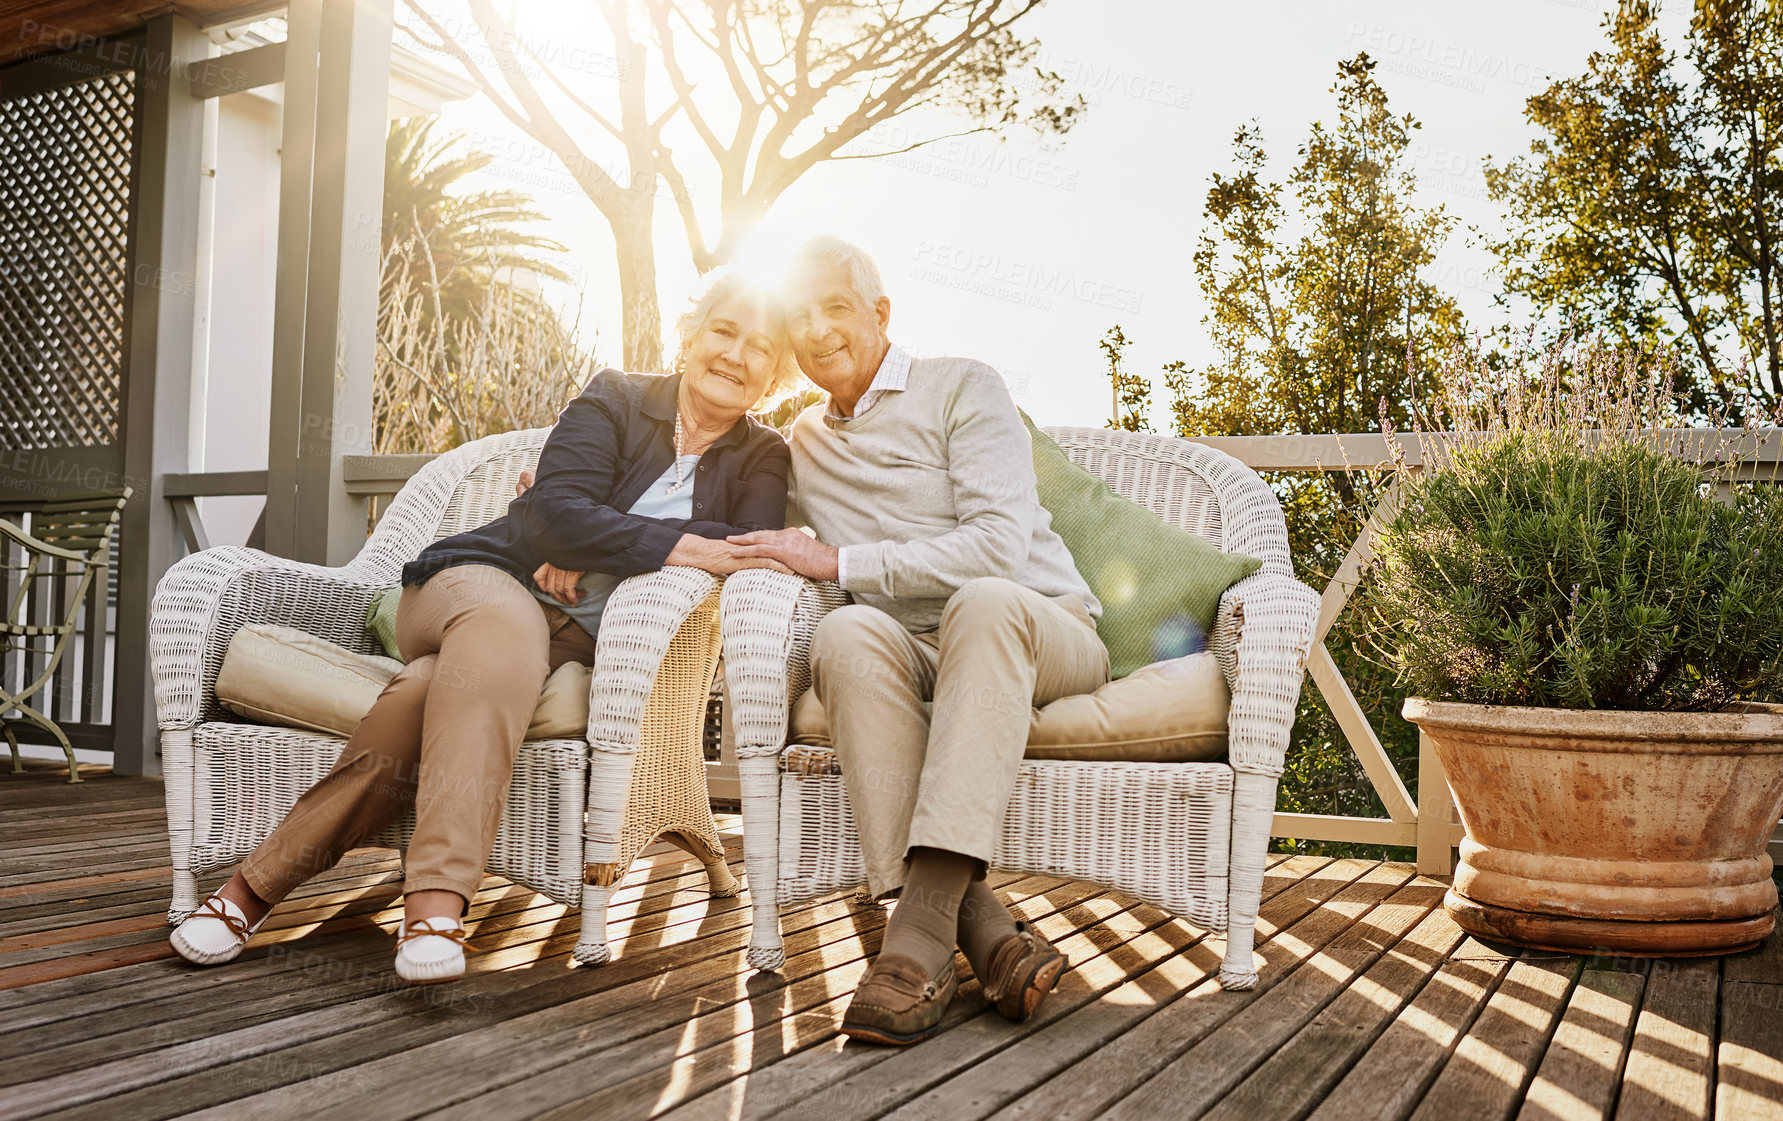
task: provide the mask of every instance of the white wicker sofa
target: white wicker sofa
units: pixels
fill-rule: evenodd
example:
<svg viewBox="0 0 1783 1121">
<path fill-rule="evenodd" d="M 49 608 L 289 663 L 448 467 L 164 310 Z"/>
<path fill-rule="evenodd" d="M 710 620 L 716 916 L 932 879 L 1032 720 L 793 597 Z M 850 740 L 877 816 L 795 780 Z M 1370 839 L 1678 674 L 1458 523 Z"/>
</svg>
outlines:
<svg viewBox="0 0 1783 1121">
<path fill-rule="evenodd" d="M 1048 428 L 1048 432 L 1076 462 L 1104 478 L 1112 489 L 1227 551 L 1259 557 L 1263 566 L 1224 594 L 1210 642 L 1231 690 L 1228 761 L 1207 763 L 1023 762 L 992 864 L 1003 869 L 1063 876 L 1112 887 L 1228 936 L 1220 980 L 1227 989 L 1248 989 L 1257 983 L 1252 950 L 1276 792 L 1316 620 L 1318 596 L 1292 577 L 1285 523 L 1274 493 L 1252 470 L 1230 456 L 1182 439 L 1085 428 Z M 750 965 L 771 971 L 784 963 L 777 908 L 865 883 L 865 870 L 843 781 L 833 754 L 820 747 L 786 745 L 790 704 L 809 686 L 808 647 L 818 621 L 848 598 L 838 587 L 756 569 L 729 578 L 721 606 L 726 675 L 742 788 L 746 867 L 755 909 Z"/>
<path fill-rule="evenodd" d="M 345 740 L 321 733 L 244 722 L 218 705 L 213 686 L 231 636 L 246 623 L 292 626 L 360 653 L 379 653 L 364 621 L 375 592 L 399 584 L 401 566 L 434 540 L 482 525 L 505 512 L 520 473 L 534 465 L 550 429 L 542 428 L 493 436 L 461 446 L 429 463 L 404 486 L 357 557 L 339 569 L 300 563 L 242 547 L 216 547 L 178 561 L 159 584 L 152 607 L 150 637 L 174 874 L 170 921 L 180 921 L 198 905 L 197 877 L 240 861 L 281 821 L 300 794 L 330 769 Z M 700 735 L 718 651 L 718 578 L 680 566 L 625 581 L 607 604 L 597 645 L 587 738 L 532 741 L 522 745 L 488 870 L 584 911 L 577 959 L 591 963 L 607 961 L 606 900 L 638 851 L 661 833 L 703 861 L 715 895 L 737 893 L 707 806 Z M 412 828 L 412 814 L 376 840 L 400 848 Z"/>
</svg>

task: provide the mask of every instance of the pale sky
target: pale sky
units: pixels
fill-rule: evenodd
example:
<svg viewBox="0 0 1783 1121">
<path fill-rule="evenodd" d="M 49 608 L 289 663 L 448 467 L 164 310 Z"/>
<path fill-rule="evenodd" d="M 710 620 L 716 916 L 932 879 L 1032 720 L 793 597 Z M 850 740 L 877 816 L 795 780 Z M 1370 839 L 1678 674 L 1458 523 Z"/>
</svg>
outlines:
<svg viewBox="0 0 1783 1121">
<path fill-rule="evenodd" d="M 1174 358 L 1198 367 L 1213 359 L 1192 262 L 1210 173 L 1231 168 L 1231 134 L 1247 119 L 1260 121 L 1277 178 L 1286 178 L 1311 121 L 1337 119 L 1331 87 L 1337 63 L 1367 49 L 1394 110 L 1422 121 L 1411 146 L 1420 206 L 1444 205 L 1462 221 L 1427 277 L 1454 294 L 1473 323 L 1498 323 L 1490 256 L 1470 244 L 1469 225 L 1491 232 L 1500 216 L 1486 196 L 1480 162 L 1526 152 L 1531 133 L 1522 116 L 1523 103 L 1552 77 L 1581 73 L 1588 54 L 1605 43 L 1600 20 L 1611 0 L 1499 0 L 1495 3 L 1370 0 L 1220 4 L 1130 0 L 1050 0 L 1026 30 L 1042 43 L 1042 64 L 1070 79 L 1092 104 L 1088 114 L 1053 151 L 1018 133 L 1003 143 L 979 137 L 893 158 L 820 165 L 784 195 L 756 236 L 766 245 L 787 244 L 826 231 L 868 248 L 880 264 L 893 305 L 892 338 L 919 354 L 967 354 L 1001 369 L 1020 403 L 1042 424 L 1104 424 L 1109 396 L 1098 340 L 1117 322 L 1131 341 L 1131 369 L 1152 374 Z M 599 328 L 598 355 L 615 362 L 619 349 L 617 284 L 610 236 L 603 220 L 550 156 L 522 137 L 480 97 L 447 106 L 442 120 L 500 156 L 485 181 L 528 190 L 552 220 L 542 231 L 568 245 L 586 294 L 583 322 Z M 594 98 L 604 93 L 613 66 L 583 4 L 518 0 L 521 35 L 558 50 L 567 81 Z M 697 284 L 672 200 L 664 190 L 656 214 L 664 319 L 670 321 Z M 951 122 L 932 118 L 905 122 L 903 138 L 948 132 Z M 1690 5 L 1672 0 L 1663 26 L 1681 34 Z M 602 163 L 623 166 L 611 141 L 595 149 Z M 698 144 L 689 134 L 675 141 L 676 152 L 693 155 Z M 1164 407 L 1161 379 L 1155 391 L 1159 428 Z"/>
</svg>

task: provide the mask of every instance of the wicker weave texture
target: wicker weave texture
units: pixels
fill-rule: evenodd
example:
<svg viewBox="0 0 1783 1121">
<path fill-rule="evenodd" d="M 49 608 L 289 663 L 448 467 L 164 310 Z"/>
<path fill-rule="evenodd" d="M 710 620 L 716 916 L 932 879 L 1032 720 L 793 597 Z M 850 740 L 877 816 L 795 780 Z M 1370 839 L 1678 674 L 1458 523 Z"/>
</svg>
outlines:
<svg viewBox="0 0 1783 1121">
<path fill-rule="evenodd" d="M 191 859 L 194 875 L 225 868 L 245 858 L 287 815 L 300 796 L 331 769 L 346 741 L 337 737 L 296 729 L 213 722 L 199 725 L 194 734 L 194 823 Z M 506 806 L 489 861 L 489 871 L 529 885 L 561 903 L 576 905 L 580 892 L 578 856 L 587 761 L 587 745 L 575 740 L 544 740 L 525 743 L 518 754 Z M 413 811 L 366 843 L 397 848 L 405 847 L 413 829 Z"/>
<path fill-rule="evenodd" d="M 1213 929 L 1228 929 L 1228 957 L 1220 978 L 1228 988 L 1249 988 L 1257 982 L 1250 956 L 1278 775 L 1282 769 L 1318 608 L 1317 596 L 1293 578 L 1285 522 L 1273 492 L 1253 471 L 1229 455 L 1181 439 L 1086 428 L 1049 428 L 1048 432 L 1075 462 L 1097 473 L 1117 492 L 1225 550 L 1259 557 L 1264 566 L 1224 594 L 1209 641 L 1231 689 L 1228 764 L 1025 763 L 1005 818 L 994 863 L 1001 868 L 1064 875 L 1117 888 Z M 835 587 L 752 571 L 732 577 L 724 590 L 724 644 L 743 782 L 746 861 L 753 884 L 775 884 L 773 899 L 782 906 L 866 882 L 847 794 L 834 764 L 806 747 L 783 755 L 789 704 L 809 685 L 809 639 L 822 615 L 846 600 Z M 757 899 L 750 963 L 774 969 L 782 958 L 775 909 Z M 756 760 L 772 756 L 783 763 L 776 783 Z"/>
<path fill-rule="evenodd" d="M 217 704 L 213 686 L 229 641 L 241 626 L 253 622 L 288 625 L 364 653 L 379 652 L 363 621 L 373 594 L 399 583 L 401 566 L 438 538 L 486 523 L 506 511 L 521 472 L 535 464 L 549 428 L 495 435 L 454 449 L 429 463 L 404 486 L 357 557 L 339 569 L 309 565 L 238 547 L 215 548 L 185 558 L 171 568 L 157 589 L 150 620 L 150 644 L 162 745 L 175 884 L 170 916 L 178 918 L 197 904 L 196 877 L 241 859 L 273 829 L 301 793 L 330 767 L 343 741 L 302 731 L 240 723 Z M 488 868 L 568 904 L 582 901 L 588 847 L 601 832 L 612 841 L 660 831 L 669 823 L 721 853 L 705 800 L 699 736 L 715 654 L 716 579 L 703 571 L 675 568 L 628 579 L 612 596 L 599 640 L 590 698 L 590 736 L 602 765 L 591 785 L 590 745 L 572 739 L 524 745 Z M 680 783 L 658 810 L 651 807 L 656 783 L 671 770 Z M 716 892 L 736 890 L 721 857 L 710 870 Z M 644 761 L 643 782 L 632 783 L 634 758 Z M 381 839 L 396 845 L 407 839 L 400 827 Z M 704 603 L 704 614 L 688 629 L 682 623 Z M 671 664 L 658 687 L 665 652 Z"/>
<path fill-rule="evenodd" d="M 1232 816 L 1233 771 L 1222 764 L 1113 764 L 1031 760 L 1021 764 L 992 864 L 1000 869 L 1084 880 L 1120 890 L 1206 927 L 1223 928 Z M 854 819 L 839 765 L 822 766 L 810 757 L 832 752 L 803 744 L 804 770 L 783 772 L 780 790 L 779 904 L 787 905 L 866 884 L 867 876 Z"/>
<path fill-rule="evenodd" d="M 590 739 L 595 749 L 591 765 L 587 859 L 590 866 L 611 865 L 614 883 L 646 845 L 665 833 L 673 833 L 708 864 L 723 867 L 723 850 L 711 818 L 702 747 L 705 706 L 719 657 L 718 579 L 694 569 L 665 570 L 665 577 L 682 579 L 671 588 L 667 579 L 651 583 L 627 602 L 610 603 L 601 631 L 596 665 L 606 690 Z M 619 650 L 636 662 L 628 675 L 614 671 Z M 625 691 L 614 682 L 628 679 L 644 687 Z M 668 632 L 664 619 L 683 619 L 676 631 Z"/>
</svg>

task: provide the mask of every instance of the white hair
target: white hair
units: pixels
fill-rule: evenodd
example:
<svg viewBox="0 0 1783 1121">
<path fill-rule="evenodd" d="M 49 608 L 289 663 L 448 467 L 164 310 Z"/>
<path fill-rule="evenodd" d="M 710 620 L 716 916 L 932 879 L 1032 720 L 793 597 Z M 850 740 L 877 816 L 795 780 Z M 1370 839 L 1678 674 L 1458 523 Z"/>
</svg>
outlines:
<svg viewBox="0 0 1783 1121">
<path fill-rule="evenodd" d="M 772 324 L 771 330 L 779 351 L 779 361 L 763 395 L 764 400 L 782 393 L 798 380 L 801 374 L 785 330 L 783 311 L 770 293 L 745 275 L 729 269 L 721 269 L 714 273 L 704 291 L 691 299 L 689 309 L 676 318 L 677 354 L 674 368 L 680 371 L 688 350 L 717 305 L 734 298 L 744 299 L 769 313 Z"/>
<path fill-rule="evenodd" d="M 817 265 L 831 266 L 843 270 L 854 294 L 870 307 L 886 296 L 880 272 L 870 255 L 857 246 L 833 235 L 822 235 L 806 242 L 794 252 L 790 264 L 794 271 Z"/>
</svg>

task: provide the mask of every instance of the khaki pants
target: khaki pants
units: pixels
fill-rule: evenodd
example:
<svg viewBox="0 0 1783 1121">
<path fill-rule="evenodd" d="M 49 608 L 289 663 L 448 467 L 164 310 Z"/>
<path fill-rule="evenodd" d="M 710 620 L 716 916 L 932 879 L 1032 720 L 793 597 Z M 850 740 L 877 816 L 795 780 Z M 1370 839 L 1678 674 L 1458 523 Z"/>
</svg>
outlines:
<svg viewBox="0 0 1783 1121">
<path fill-rule="evenodd" d="M 864 852 L 871 890 L 881 898 L 903 886 L 908 851 L 915 846 L 936 848 L 990 861 L 1026 744 L 1032 708 L 1063 696 L 1092 692 L 1109 680 L 1109 658 L 1082 603 L 1071 597 L 1050 599 L 1006 579 L 982 578 L 968 583 L 948 601 L 938 631 L 912 634 L 886 612 L 856 603 L 831 612 L 819 625 L 811 645 L 812 685 L 829 719 Z M 933 700 L 932 717 L 923 702 Z"/>
<path fill-rule="evenodd" d="M 240 871 L 257 896 L 275 902 L 414 806 L 416 825 L 406 853 L 404 892 L 450 889 L 469 901 L 478 889 L 506 800 L 515 758 L 548 673 L 569 660 L 592 665 L 595 641 L 563 612 L 538 602 L 508 573 L 488 565 L 452 566 L 402 593 L 396 623 L 396 640 L 406 662 L 362 720 L 332 770 L 300 797 L 288 816 L 243 864 Z"/>
</svg>

